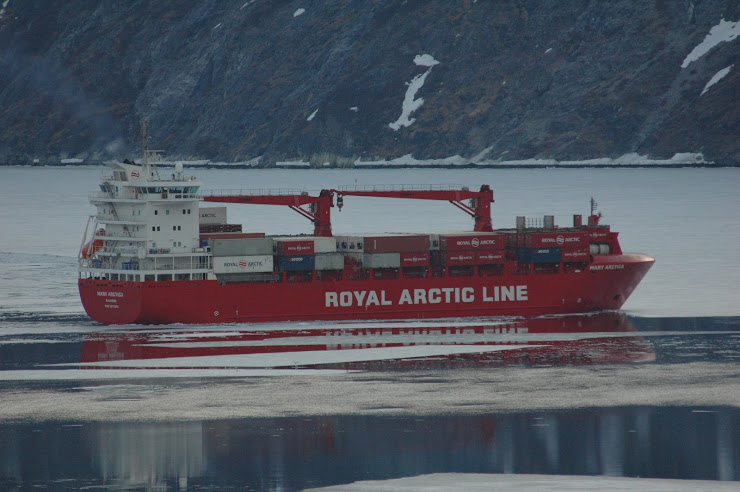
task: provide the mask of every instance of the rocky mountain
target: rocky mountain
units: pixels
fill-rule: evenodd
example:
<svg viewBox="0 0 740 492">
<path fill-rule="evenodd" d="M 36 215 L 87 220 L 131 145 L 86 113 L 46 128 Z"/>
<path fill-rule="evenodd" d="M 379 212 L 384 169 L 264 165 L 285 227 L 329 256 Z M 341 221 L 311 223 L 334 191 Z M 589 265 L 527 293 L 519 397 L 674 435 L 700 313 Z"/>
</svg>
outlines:
<svg viewBox="0 0 740 492">
<path fill-rule="evenodd" d="M 366 0 L 108 1 L 2 0 L 0 18 L 0 163 L 58 162 L 64 157 L 95 161 L 138 152 L 140 119 L 148 119 L 152 146 L 179 158 L 245 161 L 262 156 L 261 166 L 292 158 L 347 165 L 357 160 L 383 160 L 411 154 L 418 159 L 437 159 L 457 155 L 473 160 L 547 159 L 570 160 L 613 158 L 632 153 L 656 159 L 670 159 L 676 153 L 703 153 L 704 159 L 722 165 L 740 165 L 740 3 L 736 0 Z"/>
</svg>

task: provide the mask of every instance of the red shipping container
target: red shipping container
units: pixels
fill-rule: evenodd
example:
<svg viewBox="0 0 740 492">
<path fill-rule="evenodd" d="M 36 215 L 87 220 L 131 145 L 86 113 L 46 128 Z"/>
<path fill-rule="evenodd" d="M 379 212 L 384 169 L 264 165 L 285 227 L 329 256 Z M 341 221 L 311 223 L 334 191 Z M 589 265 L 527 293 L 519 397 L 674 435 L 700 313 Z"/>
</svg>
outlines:
<svg viewBox="0 0 740 492">
<path fill-rule="evenodd" d="M 314 241 L 298 240 L 296 241 L 277 241 L 277 250 L 279 255 L 290 256 L 303 256 L 314 255 Z"/>
<path fill-rule="evenodd" d="M 453 251 L 455 252 L 441 252 L 441 263 L 444 265 L 454 266 L 465 265 L 474 265 L 476 262 L 476 253 L 467 251 L 468 252 Z"/>
<path fill-rule="evenodd" d="M 531 233 L 531 242 L 528 246 L 536 248 L 549 247 L 571 248 L 584 246 L 588 244 L 588 238 L 586 234 L 582 233 L 556 233 Z"/>
<path fill-rule="evenodd" d="M 430 255 L 429 251 L 424 253 L 401 253 L 400 258 L 402 267 L 428 266 L 430 262 Z"/>
<path fill-rule="evenodd" d="M 493 250 L 501 250 L 506 248 L 506 235 L 502 234 L 468 234 L 466 235 L 440 235 L 440 249 L 448 251 Z"/>
<path fill-rule="evenodd" d="M 562 261 L 588 261 L 590 257 L 590 251 L 588 247 L 584 248 L 562 248 Z"/>
<path fill-rule="evenodd" d="M 501 251 L 491 252 L 476 252 L 476 264 L 490 264 L 503 263 L 506 261 L 506 257 L 505 252 Z"/>
<path fill-rule="evenodd" d="M 363 249 L 365 253 L 398 253 L 421 252 L 429 252 L 429 237 L 426 235 L 405 235 L 403 236 L 370 236 L 364 238 L 364 247 Z"/>
</svg>

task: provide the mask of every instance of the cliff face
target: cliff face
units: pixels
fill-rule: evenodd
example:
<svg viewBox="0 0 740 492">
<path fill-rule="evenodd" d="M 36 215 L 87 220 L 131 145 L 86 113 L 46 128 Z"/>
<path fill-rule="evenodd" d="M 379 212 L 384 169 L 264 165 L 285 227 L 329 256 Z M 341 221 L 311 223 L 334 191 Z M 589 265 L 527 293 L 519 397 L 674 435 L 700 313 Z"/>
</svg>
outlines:
<svg viewBox="0 0 740 492">
<path fill-rule="evenodd" d="M 71 157 L 103 159 L 136 151 L 141 118 L 149 119 L 151 144 L 174 155 L 231 161 L 263 156 L 265 164 L 283 159 L 339 157 L 377 159 L 413 154 L 417 158 L 438 158 L 454 155 L 509 159 L 546 158 L 574 160 L 618 156 L 632 152 L 666 159 L 678 152 L 700 152 L 718 164 L 740 165 L 740 39 L 740 4 L 735 0 L 615 0 L 610 2 L 573 0 L 427 1 L 404 0 L 322 1 L 240 0 L 234 2 L 64 1 L 8 1 L 0 21 L 0 162 L 15 163 Z M 711 32 L 720 32 L 723 40 L 687 64 L 691 53 Z M 725 76 L 701 92 L 718 72 L 732 66 Z"/>
</svg>

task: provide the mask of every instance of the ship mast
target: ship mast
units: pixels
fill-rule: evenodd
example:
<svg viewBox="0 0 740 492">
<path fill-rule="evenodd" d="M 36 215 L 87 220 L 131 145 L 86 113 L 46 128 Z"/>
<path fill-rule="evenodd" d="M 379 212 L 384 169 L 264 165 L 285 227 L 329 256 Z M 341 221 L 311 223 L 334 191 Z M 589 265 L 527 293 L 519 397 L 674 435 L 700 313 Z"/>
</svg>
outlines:
<svg viewBox="0 0 740 492">
<path fill-rule="evenodd" d="M 148 140 L 147 129 L 148 121 L 144 119 L 141 122 L 141 130 L 142 152 L 142 165 L 143 171 L 147 177 L 148 180 L 152 178 L 156 174 L 158 180 L 159 178 L 158 171 L 155 164 L 149 162 L 149 158 L 150 154 L 148 148 Z"/>
</svg>

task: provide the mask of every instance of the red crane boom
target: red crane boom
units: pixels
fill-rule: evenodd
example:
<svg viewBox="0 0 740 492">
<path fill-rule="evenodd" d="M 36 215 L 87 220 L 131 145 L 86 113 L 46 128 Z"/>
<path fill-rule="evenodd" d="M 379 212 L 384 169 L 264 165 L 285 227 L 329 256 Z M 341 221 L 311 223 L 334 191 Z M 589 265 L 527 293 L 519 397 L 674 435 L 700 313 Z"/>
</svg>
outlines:
<svg viewBox="0 0 740 492">
<path fill-rule="evenodd" d="M 474 231 L 479 232 L 492 232 L 491 208 L 490 204 L 494 201 L 493 192 L 489 185 L 482 185 L 479 191 L 472 191 L 464 187 L 458 188 L 441 189 L 407 188 L 391 189 L 347 187 L 337 190 L 329 190 L 337 195 L 337 206 L 341 209 L 343 203 L 342 196 L 357 196 L 414 199 L 448 201 L 473 217 L 475 222 Z M 463 204 L 463 200 L 471 200 L 471 205 Z"/>
<path fill-rule="evenodd" d="M 482 185 L 480 191 L 472 191 L 464 187 L 443 189 L 414 188 L 400 187 L 396 189 L 366 188 L 323 189 L 318 196 L 312 196 L 306 193 L 257 193 L 225 192 L 202 196 L 204 202 L 234 203 L 287 206 L 314 223 L 314 236 L 332 237 L 330 208 L 334 206 L 334 197 L 336 193 L 338 209 L 342 209 L 344 196 L 355 196 L 433 200 L 448 201 L 473 217 L 475 222 L 474 231 L 483 232 L 492 232 L 491 208 L 490 204 L 494 201 L 493 192 L 488 185 Z M 471 206 L 462 202 L 470 199 Z M 309 204 L 309 210 L 302 207 Z"/>
</svg>

